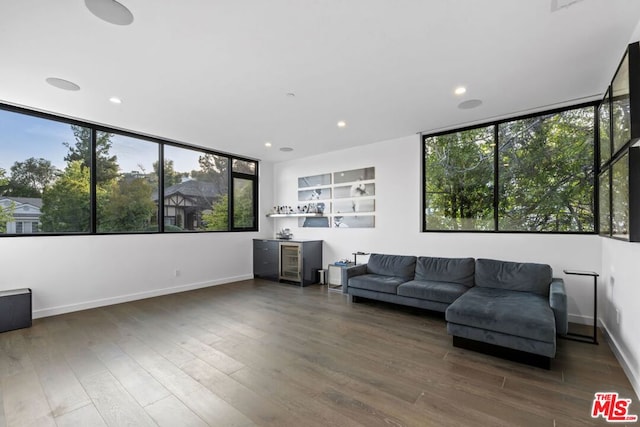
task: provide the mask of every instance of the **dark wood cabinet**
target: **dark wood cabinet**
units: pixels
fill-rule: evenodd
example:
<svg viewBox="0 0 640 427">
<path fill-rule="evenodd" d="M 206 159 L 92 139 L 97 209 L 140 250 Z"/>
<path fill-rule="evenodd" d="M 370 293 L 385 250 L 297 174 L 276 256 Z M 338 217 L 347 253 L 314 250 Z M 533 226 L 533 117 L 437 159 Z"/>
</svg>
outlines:
<svg viewBox="0 0 640 427">
<path fill-rule="evenodd" d="M 270 280 L 279 280 L 279 242 L 274 240 L 264 240 L 254 239 L 253 248 L 253 267 L 254 277 L 267 279 Z"/>
<path fill-rule="evenodd" d="M 302 286 L 318 283 L 318 271 L 322 269 L 322 240 L 289 240 L 267 239 L 254 239 L 253 248 L 253 263 L 254 277 L 277 281 L 281 280 L 300 284 Z"/>
</svg>

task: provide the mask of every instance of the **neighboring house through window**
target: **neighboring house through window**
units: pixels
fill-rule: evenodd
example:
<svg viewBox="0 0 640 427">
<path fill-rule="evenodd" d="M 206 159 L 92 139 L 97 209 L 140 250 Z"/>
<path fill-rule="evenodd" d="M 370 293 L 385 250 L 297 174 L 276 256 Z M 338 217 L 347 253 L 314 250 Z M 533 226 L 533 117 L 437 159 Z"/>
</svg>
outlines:
<svg viewBox="0 0 640 427">
<path fill-rule="evenodd" d="M 13 205 L 13 217 L 14 221 L 10 221 L 6 223 L 6 234 L 31 234 L 39 232 L 39 221 L 41 213 L 42 203 L 42 199 L 38 198 L 15 197 L 3 196 L 0 199 L 0 207 L 5 210 L 10 209 Z"/>
<path fill-rule="evenodd" d="M 213 205 L 222 195 L 214 183 L 189 179 L 166 188 L 164 192 L 164 205 L 165 225 L 174 225 L 186 230 L 199 230 L 204 228 L 202 221 L 202 212 L 211 210 Z M 157 203 L 157 194 L 152 197 Z"/>
</svg>

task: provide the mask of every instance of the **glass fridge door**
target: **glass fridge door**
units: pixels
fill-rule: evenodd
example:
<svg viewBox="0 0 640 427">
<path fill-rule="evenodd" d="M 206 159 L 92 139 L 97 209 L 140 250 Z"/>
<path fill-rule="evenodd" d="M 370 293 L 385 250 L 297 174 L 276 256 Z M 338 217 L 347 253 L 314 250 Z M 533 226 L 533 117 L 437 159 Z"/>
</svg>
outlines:
<svg viewBox="0 0 640 427">
<path fill-rule="evenodd" d="M 280 244 L 280 278 L 286 280 L 300 281 L 301 274 L 300 261 L 300 247 L 296 244 Z"/>
</svg>

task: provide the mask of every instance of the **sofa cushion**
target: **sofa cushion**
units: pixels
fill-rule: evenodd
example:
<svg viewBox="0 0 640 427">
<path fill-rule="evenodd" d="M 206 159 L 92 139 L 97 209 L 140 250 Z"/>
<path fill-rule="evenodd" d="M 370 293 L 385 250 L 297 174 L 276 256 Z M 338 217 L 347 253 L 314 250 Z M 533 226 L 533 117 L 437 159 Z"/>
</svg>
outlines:
<svg viewBox="0 0 640 427">
<path fill-rule="evenodd" d="M 396 294 L 397 288 L 399 284 L 406 282 L 406 280 L 400 277 L 387 276 L 375 274 L 366 274 L 353 277 L 349 279 L 348 286 L 350 288 L 357 288 L 386 293 Z"/>
<path fill-rule="evenodd" d="M 399 285 L 397 289 L 397 294 L 403 296 L 440 302 L 445 303 L 451 303 L 468 290 L 466 286 L 458 283 L 434 281 L 413 280 Z"/>
<path fill-rule="evenodd" d="M 475 260 L 472 258 L 448 258 L 426 257 L 418 257 L 416 262 L 415 277 L 416 280 L 449 282 L 461 284 L 471 288 L 474 284 Z"/>
<path fill-rule="evenodd" d="M 488 259 L 477 259 L 475 267 L 475 282 L 476 286 L 527 292 L 532 292 L 544 296 L 549 296 L 549 288 L 552 278 L 552 270 L 550 266 L 545 264 L 511 262 Z"/>
<path fill-rule="evenodd" d="M 447 322 L 454 323 L 506 334 L 548 342 L 554 342 L 556 333 L 554 315 L 547 298 L 539 294 L 476 286 L 463 294 L 447 308 L 445 317 Z"/>
<path fill-rule="evenodd" d="M 400 277 L 405 281 L 414 279 L 416 260 L 415 256 L 388 255 L 382 254 L 371 254 L 367 263 L 367 272 L 373 274 Z"/>
</svg>

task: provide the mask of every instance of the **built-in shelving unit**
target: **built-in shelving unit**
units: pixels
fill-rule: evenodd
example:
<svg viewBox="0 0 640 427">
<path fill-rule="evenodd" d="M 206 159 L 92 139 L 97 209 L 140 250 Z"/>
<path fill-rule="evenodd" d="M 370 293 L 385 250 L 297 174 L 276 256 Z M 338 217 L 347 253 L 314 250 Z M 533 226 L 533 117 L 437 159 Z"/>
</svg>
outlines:
<svg viewBox="0 0 640 427">
<path fill-rule="evenodd" d="M 274 218 L 298 217 L 321 217 L 325 215 L 321 213 L 302 213 L 282 214 L 271 213 L 266 215 L 267 217 Z"/>
</svg>

